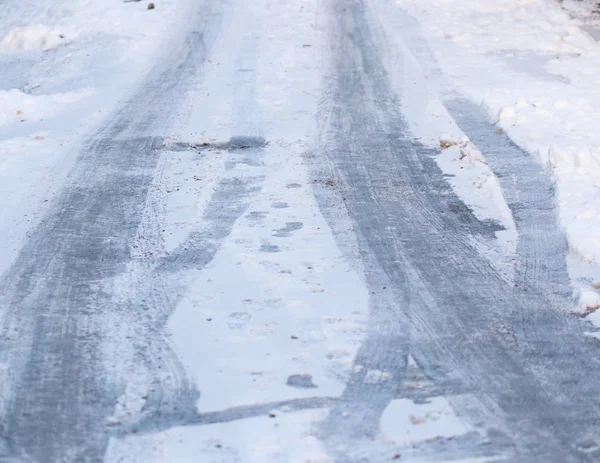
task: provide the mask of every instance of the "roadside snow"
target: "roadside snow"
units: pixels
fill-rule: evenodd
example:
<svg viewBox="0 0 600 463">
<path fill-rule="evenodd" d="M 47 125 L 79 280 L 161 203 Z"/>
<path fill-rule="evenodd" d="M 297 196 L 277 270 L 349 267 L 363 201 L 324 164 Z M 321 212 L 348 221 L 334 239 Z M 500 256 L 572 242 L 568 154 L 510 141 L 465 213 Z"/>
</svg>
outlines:
<svg viewBox="0 0 600 463">
<path fill-rule="evenodd" d="M 517 233 L 515 223 L 499 183 L 482 154 L 459 127 L 444 105 L 444 97 L 451 87 L 441 75 L 433 56 L 424 43 L 421 33 L 411 17 L 399 11 L 398 6 L 393 2 L 372 3 L 374 10 L 384 26 L 384 32 L 381 38 L 383 44 L 392 39 L 395 47 L 381 47 L 382 55 L 390 70 L 389 77 L 392 84 L 402 95 L 401 101 L 402 109 L 411 132 L 421 143 L 441 153 L 435 156 L 435 160 L 455 192 L 471 209 L 479 220 L 498 224 L 502 229 L 494 233 L 497 240 L 473 243 L 505 279 L 510 282 L 514 277 L 514 261 L 517 244 Z M 403 63 L 400 70 L 394 65 L 399 62 Z"/>
<path fill-rule="evenodd" d="M 590 282 L 600 277 L 600 134 L 596 127 L 600 116 L 600 90 L 597 77 L 600 73 L 600 46 L 589 33 L 590 21 L 574 18 L 561 8 L 561 3 L 544 0 L 504 0 L 484 1 L 440 0 L 396 0 L 397 5 L 415 17 L 444 75 L 450 76 L 449 82 L 433 81 L 440 91 L 461 93 L 487 109 L 491 122 L 506 132 L 518 145 L 539 156 L 540 164 L 551 166 L 557 182 L 557 201 L 560 207 L 560 222 L 565 231 L 570 249 L 585 266 L 585 270 L 570 268 L 583 310 L 595 299 L 590 294 L 599 294 Z M 576 5 L 581 16 L 591 17 L 590 12 L 573 2 L 564 2 L 568 6 Z"/>
<path fill-rule="evenodd" d="M 92 91 L 87 89 L 83 89 L 76 92 L 69 92 L 56 94 L 40 95 L 33 95 L 24 93 L 16 88 L 8 91 L 0 91 L 0 127 L 10 124 L 17 123 L 26 123 L 30 119 L 41 122 L 46 118 L 55 116 L 66 107 L 90 95 Z"/>
<path fill-rule="evenodd" d="M 162 0 L 156 10 L 148 11 L 144 2 L 126 3 L 119 0 L 100 2 L 89 0 L 41 0 L 34 3 L 6 0 L 0 11 L 0 193 L 0 235 L 3 239 L 0 261 L 0 274 L 10 265 L 29 231 L 35 227 L 68 173 L 84 137 L 98 127 L 148 70 L 167 38 L 179 33 L 178 23 L 184 18 L 192 2 L 188 0 Z"/>
</svg>

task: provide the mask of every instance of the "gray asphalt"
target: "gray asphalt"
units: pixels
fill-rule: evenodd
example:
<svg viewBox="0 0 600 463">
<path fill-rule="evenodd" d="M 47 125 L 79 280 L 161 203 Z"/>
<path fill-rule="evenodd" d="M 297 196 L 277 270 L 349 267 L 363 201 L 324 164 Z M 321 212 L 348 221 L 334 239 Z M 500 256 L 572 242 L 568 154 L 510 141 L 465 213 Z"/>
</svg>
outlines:
<svg viewBox="0 0 600 463">
<path fill-rule="evenodd" d="M 237 163 L 260 164 L 266 141 L 251 128 L 218 147 L 227 151 L 226 171 L 209 202 L 199 226 L 173 254 L 158 255 L 133 249 L 134 245 L 153 249 L 155 236 L 138 237 L 159 157 L 168 148 L 163 137 L 174 126 L 174 114 L 191 86 L 202 77 L 202 66 L 223 23 L 224 3 L 203 1 L 186 40 L 150 74 L 147 81 L 82 151 L 62 193 L 23 248 L 14 264 L 0 279 L 0 361 L 10 367 L 5 383 L 7 415 L 0 417 L 0 462 L 102 462 L 110 438 L 133 433 L 148 433 L 183 425 L 200 426 L 258 416 L 283 405 L 291 410 L 330 407 L 329 415 L 316 427 L 316 433 L 335 462 L 446 461 L 466 457 L 493 457 L 516 463 L 600 461 L 600 400 L 595 390 L 600 382 L 599 341 L 584 335 L 589 326 L 570 312 L 565 239 L 558 230 L 551 177 L 529 155 L 491 127 L 481 109 L 455 95 L 446 106 L 461 128 L 482 151 L 500 183 L 516 221 L 519 238 L 515 281 L 506 281 L 481 252 L 482 246 L 493 247 L 498 224 L 479 221 L 454 193 L 434 159 L 438 153 L 415 141 L 400 110 L 402 95 L 393 89 L 380 52 L 391 43 L 383 34 L 369 0 L 321 0 L 320 10 L 326 25 L 322 95 L 318 119 L 321 131 L 310 167 L 313 176 L 333 178 L 336 190 L 315 181 L 313 191 L 342 249 L 348 249 L 348 234 L 358 243 L 359 256 L 347 254 L 353 265 L 364 269 L 370 292 L 368 334 L 355 359 L 356 366 L 341 397 L 297 399 L 278 403 L 255 404 L 198 415 L 194 406 L 201 393 L 162 336 L 162 329 L 186 288 L 185 270 L 206 267 L 261 186 L 264 178 L 227 175 Z M 461 419 L 470 423 L 475 431 L 455 439 L 437 439 L 406 449 L 378 440 L 380 416 L 393 398 L 409 398 L 422 402 L 439 395 L 447 396 Z M 154 385 L 141 412 L 125 421 L 111 422 L 117 402 L 125 390 L 130 372 L 117 366 L 128 365 Z M 116 298 L 114 282 L 132 267 L 127 300 Z M 374 385 L 364 377 L 369 368 L 388 372 L 392 380 Z M 105 341 L 122 347 L 113 369 L 106 365 Z"/>
</svg>

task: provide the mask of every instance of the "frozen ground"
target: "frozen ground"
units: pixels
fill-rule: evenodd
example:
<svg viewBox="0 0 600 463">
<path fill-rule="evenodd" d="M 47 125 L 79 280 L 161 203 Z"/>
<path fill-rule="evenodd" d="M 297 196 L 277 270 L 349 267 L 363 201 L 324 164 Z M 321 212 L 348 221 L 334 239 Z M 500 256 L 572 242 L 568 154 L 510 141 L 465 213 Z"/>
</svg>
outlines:
<svg viewBox="0 0 600 463">
<path fill-rule="evenodd" d="M 276 0 L 157 0 L 152 10 L 146 1 L 3 1 L 0 10 L 0 278 L 0 462 L 122 462 L 463 462 L 505 461 L 523 463 L 593 462 L 600 458 L 597 390 L 600 374 L 597 327 L 571 313 L 599 306 L 600 142 L 595 126 L 600 106 L 600 58 L 591 3 L 532 0 L 303 0 L 295 3 Z"/>
</svg>

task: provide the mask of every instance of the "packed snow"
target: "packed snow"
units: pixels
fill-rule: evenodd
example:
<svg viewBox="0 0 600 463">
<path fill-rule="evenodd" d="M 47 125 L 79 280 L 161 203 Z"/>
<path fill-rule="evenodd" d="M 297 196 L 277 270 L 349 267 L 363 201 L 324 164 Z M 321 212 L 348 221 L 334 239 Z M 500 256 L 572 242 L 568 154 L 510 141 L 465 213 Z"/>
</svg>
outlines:
<svg viewBox="0 0 600 463">
<path fill-rule="evenodd" d="M 445 76 L 443 83 L 434 77 L 429 83 L 443 94 L 453 92 L 466 96 L 487 110 L 491 123 L 506 132 L 519 146 L 538 155 L 541 169 L 545 165 L 551 166 L 557 185 L 557 201 L 560 213 L 560 223 L 565 232 L 569 248 L 576 258 L 571 260 L 571 273 L 582 310 L 592 310 L 598 306 L 600 295 L 592 283 L 600 278 L 600 135 L 596 123 L 600 116 L 600 89 L 596 78 L 600 73 L 600 45 L 594 37 L 598 24 L 593 2 L 534 0 L 503 0 L 482 2 L 454 0 L 397 0 L 397 5 L 416 19 L 419 31 L 425 38 L 434 58 Z M 471 203 L 469 195 L 462 194 Z"/>
</svg>

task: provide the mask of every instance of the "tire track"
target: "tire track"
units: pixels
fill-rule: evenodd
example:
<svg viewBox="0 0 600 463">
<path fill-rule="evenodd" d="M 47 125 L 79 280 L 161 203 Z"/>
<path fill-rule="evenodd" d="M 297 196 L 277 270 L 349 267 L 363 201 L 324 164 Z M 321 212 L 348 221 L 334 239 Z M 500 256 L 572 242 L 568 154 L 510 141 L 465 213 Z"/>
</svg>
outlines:
<svg viewBox="0 0 600 463">
<path fill-rule="evenodd" d="M 521 149 L 504 133 L 497 133 L 483 109 L 464 99 L 456 98 L 445 101 L 446 107 L 461 129 L 483 154 L 489 166 L 499 181 L 516 224 L 519 239 L 517 250 L 518 255 L 516 283 L 526 288 L 534 288 L 543 292 L 548 296 L 555 295 L 558 303 L 565 304 L 571 295 L 565 257 L 567 250 L 566 240 L 558 227 L 555 189 L 549 170 L 545 168 L 530 154 Z"/>
<path fill-rule="evenodd" d="M 139 411 L 115 422 L 115 433 L 158 432 L 172 427 L 192 424 L 198 422 L 197 403 L 200 396 L 194 379 L 189 376 L 168 341 L 164 339 L 163 331 L 168 320 L 198 273 L 211 262 L 237 221 L 244 213 L 261 188 L 262 176 L 241 176 L 234 171 L 237 164 L 251 159 L 255 163 L 260 163 L 264 140 L 244 137 L 235 137 L 227 145 L 229 149 L 226 161 L 226 170 L 210 199 L 205 211 L 197 226 L 179 247 L 164 256 L 135 263 L 127 273 L 125 287 L 122 291 L 127 299 L 121 303 L 127 307 L 135 307 L 134 317 L 143 312 L 144 318 L 128 318 L 126 323 L 135 327 L 138 343 L 130 367 L 137 377 L 146 377 L 147 389 L 140 391 L 145 401 Z M 255 143 L 252 148 L 239 148 L 239 138 Z"/>
<path fill-rule="evenodd" d="M 130 311 L 143 319 L 145 307 L 137 305 L 122 307 L 112 299 L 114 278 L 123 272 L 130 259 L 132 243 L 141 220 L 144 205 L 163 144 L 152 132 L 163 132 L 172 122 L 187 87 L 202 65 L 219 26 L 219 11 L 207 1 L 197 6 L 190 21 L 192 30 L 183 33 L 169 49 L 168 59 L 156 65 L 148 79 L 107 125 L 82 151 L 63 191 L 49 213 L 22 249 L 16 261 L 0 282 L 2 318 L 0 345 L 2 362 L 8 367 L 3 378 L 2 445 L 0 457 L 32 462 L 95 462 L 103 460 L 110 433 L 107 423 L 125 386 L 124 377 L 110 377 L 103 349 L 112 342 L 119 349 L 136 342 L 117 337 L 123 330 L 106 322 L 122 318 L 122 311 Z M 157 337 L 158 348 L 173 363 L 178 362 L 168 347 L 160 347 L 163 338 Z"/>
<path fill-rule="evenodd" d="M 390 312 L 401 312 L 387 329 L 398 336 L 387 337 L 379 325 L 373 323 L 364 347 L 372 364 L 405 346 L 429 378 L 448 396 L 467 390 L 479 400 L 493 417 L 477 427 L 499 449 L 509 450 L 509 462 L 581 462 L 597 460 L 598 446 L 589 440 L 599 431 L 600 402 L 594 397 L 594 385 L 598 380 L 598 343 L 583 336 L 585 325 L 556 307 L 555 300 L 543 291 L 544 285 L 516 289 L 507 285 L 474 245 L 473 236 L 493 237 L 493 228 L 478 221 L 453 193 L 431 156 L 436 154 L 413 140 L 400 113 L 400 102 L 389 84 L 387 73 L 379 57 L 380 42 L 373 29 L 367 1 L 355 0 L 342 2 L 333 0 L 323 2 L 330 39 L 327 56 L 331 63 L 325 87 L 329 89 L 321 109 L 322 144 L 336 179 L 343 185 L 342 196 L 357 236 L 372 294 L 387 285 L 396 296 Z M 392 396 L 387 387 L 372 387 L 355 374 L 345 389 L 350 405 L 336 406 L 320 428 L 320 434 L 337 461 L 379 461 L 359 454 L 356 450 L 378 432 L 380 413 Z M 376 319 L 381 305 L 371 302 L 372 319 Z M 450 444 L 442 454 L 448 459 L 454 458 Z M 543 272 L 538 272 L 532 281 L 544 281 Z M 329 205 L 320 198 L 325 214 Z M 472 455 L 481 454 L 474 446 Z"/>
<path fill-rule="evenodd" d="M 435 57 L 421 33 L 417 21 L 392 2 L 384 1 L 373 5 L 380 17 L 393 17 L 393 22 L 405 47 L 427 77 L 427 84 L 441 94 L 444 105 L 459 127 L 484 155 L 488 165 L 497 178 L 516 225 L 519 237 L 516 267 L 517 284 L 526 287 L 533 287 L 555 297 L 558 304 L 567 304 L 572 294 L 564 257 L 567 251 L 567 243 L 558 225 L 554 179 L 548 168 L 540 164 L 536 157 L 520 148 L 504 133 L 498 133 L 492 124 L 484 108 L 476 105 L 460 95 L 444 75 Z"/>
</svg>

